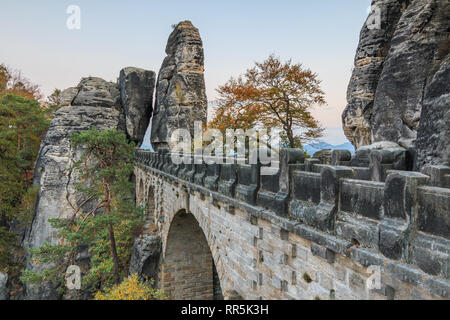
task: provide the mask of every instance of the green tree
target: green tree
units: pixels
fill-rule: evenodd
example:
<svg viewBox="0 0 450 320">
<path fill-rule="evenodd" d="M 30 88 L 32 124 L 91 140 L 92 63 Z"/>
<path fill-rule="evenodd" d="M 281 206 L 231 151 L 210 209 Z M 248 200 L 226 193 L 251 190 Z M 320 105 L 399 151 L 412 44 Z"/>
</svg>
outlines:
<svg viewBox="0 0 450 320">
<path fill-rule="evenodd" d="M 11 259 L 18 245 L 14 234 L 10 232 L 10 226 L 13 221 L 25 223 L 31 218 L 34 204 L 37 193 L 35 188 L 30 188 L 32 180 L 35 162 L 39 149 L 41 140 L 47 130 L 49 123 L 45 117 L 44 111 L 36 100 L 28 99 L 15 95 L 8 94 L 0 97 L 0 269 L 7 269 L 11 267 Z"/>
<path fill-rule="evenodd" d="M 45 111 L 48 117 L 52 118 L 54 113 L 61 107 L 61 95 L 62 91 L 59 89 L 55 88 L 51 95 L 48 96 Z"/>
<path fill-rule="evenodd" d="M 62 288 L 65 273 L 69 265 L 77 264 L 76 258 L 87 246 L 90 259 L 89 263 L 83 270 L 83 285 L 84 289 L 106 288 L 119 283 L 127 274 L 133 239 L 142 225 L 143 210 L 135 206 L 133 194 L 134 186 L 130 178 L 133 170 L 134 143 L 128 143 L 125 134 L 115 130 L 99 131 L 95 129 L 70 136 L 75 147 L 82 147 L 84 151 L 79 161 L 76 162 L 73 169 L 78 171 L 80 175 L 80 182 L 76 187 L 77 191 L 84 195 L 84 199 L 79 206 L 74 206 L 75 210 L 70 217 L 63 219 L 53 219 L 49 220 L 53 226 L 59 230 L 58 236 L 60 240 L 58 244 L 46 244 L 39 248 L 32 249 L 34 263 L 46 265 L 41 271 L 23 271 L 22 280 L 33 283 L 38 283 L 42 281 L 51 281 Z"/>
</svg>

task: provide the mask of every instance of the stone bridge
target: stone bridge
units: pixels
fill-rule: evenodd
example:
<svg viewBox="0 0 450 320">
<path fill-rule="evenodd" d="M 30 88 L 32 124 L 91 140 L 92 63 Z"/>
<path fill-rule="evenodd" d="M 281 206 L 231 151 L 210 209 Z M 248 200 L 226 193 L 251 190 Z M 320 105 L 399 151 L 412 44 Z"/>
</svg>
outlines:
<svg viewBox="0 0 450 320">
<path fill-rule="evenodd" d="M 301 150 L 285 149 L 281 151 L 279 170 L 275 176 L 260 176 L 261 165 L 213 164 L 173 164 L 169 149 L 161 149 L 156 153 L 137 149 L 135 172 L 138 202 L 146 206 L 149 220 L 154 227 L 154 239 L 160 243 L 160 252 L 142 263 L 151 267 L 160 287 L 175 299 L 448 299 L 450 295 L 449 268 L 450 243 L 449 239 L 450 167 L 432 166 L 424 168 L 421 173 L 398 169 L 398 154 L 395 158 L 385 150 L 364 151 L 351 158 L 349 151 L 335 150 L 330 158 L 306 159 Z"/>
</svg>

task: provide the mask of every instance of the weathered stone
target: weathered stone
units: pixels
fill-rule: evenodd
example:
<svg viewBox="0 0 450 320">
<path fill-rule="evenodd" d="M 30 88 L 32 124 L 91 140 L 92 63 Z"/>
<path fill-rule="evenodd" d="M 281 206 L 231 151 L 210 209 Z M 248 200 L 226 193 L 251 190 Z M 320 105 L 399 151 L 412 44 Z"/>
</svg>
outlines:
<svg viewBox="0 0 450 320">
<path fill-rule="evenodd" d="M 99 130 L 116 129 L 125 131 L 128 125 L 129 132 L 135 134 L 136 123 L 143 125 L 139 134 L 134 136 L 137 140 L 142 139 L 150 116 L 144 107 L 151 107 L 143 101 L 150 99 L 148 92 L 142 93 L 141 91 L 153 90 L 152 83 L 154 73 L 132 68 L 123 70 L 122 79 L 123 99 L 120 99 L 120 92 L 117 85 L 96 77 L 83 78 L 77 88 L 70 88 L 64 91 L 63 98 L 69 106 L 62 107 L 55 113 L 49 129 L 42 143 L 37 160 L 34 179 L 33 183 L 39 187 L 38 199 L 32 224 L 24 238 L 23 245 L 27 248 L 38 248 L 46 242 L 53 243 L 57 242 L 56 230 L 52 228 L 48 220 L 52 218 L 63 218 L 68 216 L 85 200 L 85 196 L 74 190 L 80 174 L 71 169 L 74 162 L 78 160 L 83 151 L 82 147 L 73 147 L 70 140 L 70 135 L 95 128 Z M 53 299 L 57 297 L 56 289 L 49 284 L 38 287 L 34 286 L 27 286 L 26 294 L 28 299 Z M 135 73 L 141 73 L 148 75 L 150 79 L 133 79 L 134 75 L 139 78 Z M 28 269 L 36 270 L 46 266 L 35 266 L 29 260 L 27 264 Z M 93 201 L 88 201 L 83 206 L 82 210 L 87 210 L 93 205 Z M 131 122 L 121 125 L 121 121 L 127 117 L 132 116 Z M 145 86 L 148 80 L 149 87 Z"/>
<path fill-rule="evenodd" d="M 161 240 L 159 236 L 156 236 L 144 234 L 135 239 L 132 256 L 130 262 L 129 273 L 132 274 L 136 273 L 139 277 L 143 278 L 152 279 L 157 283 L 158 277 L 158 270 L 159 262 L 161 251 Z"/>
<path fill-rule="evenodd" d="M 443 276 L 449 279 L 450 273 L 450 241 L 441 237 L 423 233 L 416 234 L 411 244 L 411 261 L 426 273 L 438 276 Z"/>
<path fill-rule="evenodd" d="M 448 55 L 448 22 L 450 15 L 450 9 L 444 0 L 416 0 L 408 1 L 386 0 L 376 0 L 371 3 L 380 12 L 380 28 L 369 28 L 366 23 L 361 30 L 360 41 L 355 59 L 355 68 L 348 89 L 347 98 L 348 104 L 343 114 L 344 131 L 349 140 L 357 147 L 384 140 L 396 142 L 406 148 L 413 148 L 419 131 L 423 131 L 419 136 L 420 159 L 430 164 L 431 158 L 449 157 L 444 141 L 448 140 L 447 120 L 445 114 L 448 110 L 448 77 L 447 66 L 441 66 L 441 72 L 435 76 L 435 85 L 432 80 L 443 59 Z M 419 130 L 419 122 L 425 121 Z M 441 133 L 431 138 L 435 132 Z M 437 89 L 433 95 L 433 87 Z M 426 99 L 429 91 L 431 96 Z M 433 142 L 428 144 L 428 139 Z"/>
<path fill-rule="evenodd" d="M 155 84 L 155 72 L 131 67 L 128 67 L 120 70 L 119 83 L 121 102 L 125 118 L 127 134 L 130 140 L 137 142 L 139 144 L 141 143 L 147 130 L 152 113 L 153 96 Z"/>
<path fill-rule="evenodd" d="M 378 150 L 389 153 L 388 159 L 391 159 L 390 163 L 395 164 L 395 169 L 393 166 L 392 169 L 404 170 L 406 165 L 405 164 L 405 155 L 406 149 L 402 147 L 396 143 L 388 141 L 380 141 L 372 144 L 363 146 L 357 149 L 354 156 L 351 160 L 350 163 L 351 166 L 360 167 L 369 167 L 370 163 L 370 159 L 369 158 L 371 153 Z"/>
<path fill-rule="evenodd" d="M 398 0 L 376 0 L 371 3 L 378 8 L 381 14 L 380 21 L 380 28 L 368 28 L 367 24 L 370 18 L 367 19 L 361 30 L 359 43 L 355 57 L 354 63 L 355 67 L 347 91 L 347 100 L 348 104 L 342 115 L 344 132 L 349 140 L 356 148 L 372 143 L 371 130 L 371 118 L 375 94 L 377 90 L 377 86 L 383 67 L 384 62 L 389 51 L 390 42 L 396 28 L 397 22 L 401 15 L 402 5 Z"/>
<path fill-rule="evenodd" d="M 326 260 L 329 263 L 333 263 L 335 260 L 335 253 L 329 249 L 326 248 L 322 246 L 312 243 L 311 246 L 311 251 L 312 255 L 317 256 L 321 258 Z"/>
<path fill-rule="evenodd" d="M 349 150 L 333 150 L 332 153 L 331 165 L 344 165 L 348 163 L 351 159 L 351 154 Z"/>
<path fill-rule="evenodd" d="M 78 173 L 73 172 L 71 168 L 74 162 L 78 160 L 82 153 L 82 147 L 73 147 L 70 141 L 70 134 L 88 130 L 94 127 L 99 130 L 116 129 L 119 121 L 119 111 L 110 108 L 87 106 L 67 106 L 59 109 L 55 114 L 48 131 L 43 141 L 37 160 L 33 184 L 39 186 L 39 191 L 36 209 L 31 227 L 24 240 L 24 247 L 29 248 L 41 247 L 45 242 L 57 243 L 57 230 L 53 229 L 47 219 L 68 217 L 79 204 L 83 203 L 84 197 L 75 190 L 75 185 L 78 181 Z M 53 294 L 44 292 L 42 288 L 38 294 L 34 295 L 32 290 L 27 290 L 28 297 L 34 299 L 42 298 L 45 296 L 51 299 L 57 297 Z M 87 210 L 92 203 L 88 201 L 83 208 Z M 27 268 L 33 269 L 38 267 L 28 263 Z"/>
<path fill-rule="evenodd" d="M 8 279 L 8 275 L 5 273 L 0 272 L 0 300 L 6 300 L 9 298 L 9 294 L 7 286 Z"/>
<path fill-rule="evenodd" d="M 59 97 L 60 101 L 60 106 L 68 106 L 72 105 L 72 103 L 77 95 L 78 95 L 79 89 L 76 87 L 71 87 L 62 91 Z"/>
<path fill-rule="evenodd" d="M 380 226 L 380 232 L 379 247 L 381 252 L 386 256 L 392 259 L 408 259 L 408 255 L 409 237 L 412 233 L 414 212 L 417 199 L 417 189 L 428 182 L 429 176 L 414 172 L 390 171 L 385 184 L 383 205 L 384 209 L 384 218 Z"/>
<path fill-rule="evenodd" d="M 169 37 L 166 48 L 167 57 L 165 58 L 161 67 L 157 82 L 156 103 L 152 121 L 152 126 L 151 139 L 152 145 L 156 150 L 162 147 L 168 147 L 171 135 L 174 130 L 182 128 L 188 129 L 192 137 L 194 132 L 194 121 L 206 122 L 207 104 L 207 100 L 205 91 L 204 70 L 204 60 L 203 45 L 197 28 L 194 27 L 190 21 L 184 21 L 179 23 Z"/>
<path fill-rule="evenodd" d="M 319 229 L 323 231 L 330 231 L 334 230 L 334 224 L 336 215 L 338 211 L 338 201 L 340 184 L 339 182 L 341 178 L 352 178 L 352 170 L 346 167 L 332 166 L 326 166 L 321 174 L 321 198 L 314 220 L 314 225 Z"/>
<path fill-rule="evenodd" d="M 331 164 L 332 158 L 332 149 L 322 149 L 324 150 L 317 151 L 313 156 L 314 159 L 319 159 L 321 164 L 325 164 L 327 165 Z"/>
<path fill-rule="evenodd" d="M 156 212 L 161 212 L 164 218 L 159 226 L 162 240 L 169 247 L 174 238 L 181 240 L 175 247 L 179 253 L 178 259 L 163 274 L 172 293 L 187 292 L 182 298 L 196 298 L 199 289 L 215 287 L 209 275 L 211 258 L 206 252 L 200 257 L 193 258 L 194 249 L 187 249 L 192 233 L 200 234 L 204 233 L 215 263 L 223 292 L 227 293 L 234 290 L 241 293 L 243 298 L 260 297 L 264 299 L 313 299 L 317 296 L 324 300 L 334 296 L 338 299 L 393 299 L 433 299 L 446 296 L 449 246 L 448 240 L 416 229 L 421 212 L 410 208 L 418 208 L 419 201 L 416 196 L 427 182 L 429 177 L 416 172 L 390 171 L 386 183 L 347 179 L 354 172 L 354 168 L 321 165 L 315 176 L 331 180 L 324 189 L 318 188 L 317 192 L 323 195 L 322 200 L 331 206 L 357 207 L 357 212 L 339 211 L 335 219 L 347 226 L 358 226 L 358 233 L 342 236 L 337 230 L 338 226 L 323 231 L 313 222 L 320 222 L 314 214 L 309 217 L 313 223 L 309 225 L 279 216 L 257 204 L 249 205 L 245 198 L 239 200 L 211 190 L 192 182 L 183 181 L 159 171 L 148 170 L 148 167 L 138 166 L 135 170 L 137 183 L 144 181 L 143 190 L 155 186 L 161 196 L 157 203 Z M 189 207 L 190 213 L 198 222 L 201 230 L 176 220 L 172 216 L 185 206 Z M 371 275 L 380 270 L 381 286 L 378 290 L 366 287 Z M 297 199 L 294 191 L 292 203 L 307 204 L 317 211 L 318 203 Z M 199 281 L 192 281 L 199 267 L 209 272 Z M 345 191 L 355 202 L 342 203 L 340 196 Z M 313 173 L 296 171 L 291 176 L 304 177 Z M 435 203 L 441 208 L 441 201 L 430 198 L 425 204 Z M 386 256 L 393 252 L 393 259 L 398 255 L 404 261 L 395 261 Z M 225 212 L 229 206 L 234 206 L 234 216 Z M 136 158 L 145 162 L 148 157 L 146 153 Z M 183 187 L 190 188 L 190 192 L 180 193 Z M 299 180 L 289 182 L 295 188 Z M 328 263 L 311 255 L 328 259 Z M 434 218 L 442 218 L 440 214 L 433 214 Z M 250 186 L 251 178 L 243 186 Z M 380 222 L 386 224 L 378 230 Z M 172 229 L 182 228 L 174 234 Z M 182 266 L 193 263 L 188 269 Z M 365 231 L 364 240 L 361 236 Z"/>
<path fill-rule="evenodd" d="M 448 166 L 437 165 L 433 166 L 434 165 L 429 165 L 422 168 L 421 172 L 430 177 L 430 183 L 432 186 L 444 188 L 450 188 L 450 181 L 446 178 L 450 176 L 450 167 Z"/>
<path fill-rule="evenodd" d="M 448 55 L 449 45 L 449 39 L 445 45 L 447 46 L 447 58 L 441 63 L 437 72 L 436 72 L 426 90 L 422 108 L 420 122 L 417 135 L 416 147 L 417 151 L 417 167 L 420 168 L 427 164 L 435 164 L 450 165 L 450 106 L 450 56 Z"/>
<path fill-rule="evenodd" d="M 450 239 L 450 217 L 449 213 L 450 207 L 450 189 L 433 187 L 422 187 L 418 189 L 418 199 L 417 226 L 418 230 L 446 238 L 446 239 Z"/>
<path fill-rule="evenodd" d="M 311 158 L 309 159 L 305 159 L 305 171 L 310 172 L 314 172 L 314 165 L 320 164 L 320 160 L 319 159 Z"/>
<path fill-rule="evenodd" d="M 106 81 L 100 78 L 94 77 L 88 77 L 81 80 L 78 86 L 78 93 L 74 100 L 73 99 L 72 105 L 81 106 L 108 107 L 118 106 L 119 104 L 118 97 L 119 99 L 119 92 L 116 84 Z"/>
<path fill-rule="evenodd" d="M 257 193 L 260 179 L 260 169 L 259 165 L 250 165 L 244 164 L 242 165 L 238 165 L 237 172 L 238 180 L 238 184 L 236 188 L 236 197 L 241 200 L 245 201 L 250 204 L 256 204 Z"/>
</svg>

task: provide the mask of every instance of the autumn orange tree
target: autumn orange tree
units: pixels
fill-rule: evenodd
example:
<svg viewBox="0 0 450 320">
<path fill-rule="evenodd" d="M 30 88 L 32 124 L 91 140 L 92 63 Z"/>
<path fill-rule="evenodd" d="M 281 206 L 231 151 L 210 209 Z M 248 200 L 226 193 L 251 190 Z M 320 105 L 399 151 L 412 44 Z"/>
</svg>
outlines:
<svg viewBox="0 0 450 320">
<path fill-rule="evenodd" d="M 325 104 L 324 93 L 320 87 L 320 81 L 315 73 L 299 64 L 293 64 L 291 60 L 283 63 L 276 55 L 271 55 L 264 62 L 255 64 L 253 68 L 247 70 L 245 74 L 236 79 L 232 78 L 225 84 L 217 88 L 218 96 L 214 119 L 209 123 L 209 128 L 215 128 L 225 133 L 226 129 L 248 129 L 263 126 L 269 129 L 276 127 L 281 128 L 282 145 L 291 148 L 301 148 L 305 142 L 321 137 L 323 133 L 323 129 L 311 113 L 313 106 Z"/>
<path fill-rule="evenodd" d="M 11 69 L 3 64 L 0 64 L 0 97 L 7 94 L 12 94 L 20 96 L 26 99 L 30 99 L 41 100 L 42 96 L 38 85 L 34 84 L 24 77 L 20 71 Z"/>
</svg>

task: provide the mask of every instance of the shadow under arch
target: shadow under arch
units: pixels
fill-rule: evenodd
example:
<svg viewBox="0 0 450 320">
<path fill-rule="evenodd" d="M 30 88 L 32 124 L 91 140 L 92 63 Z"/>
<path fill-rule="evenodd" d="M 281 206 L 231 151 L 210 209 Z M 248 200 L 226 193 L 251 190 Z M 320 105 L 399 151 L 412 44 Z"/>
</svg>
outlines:
<svg viewBox="0 0 450 320">
<path fill-rule="evenodd" d="M 204 233 L 195 217 L 184 210 L 180 210 L 173 218 L 168 232 L 164 258 L 161 271 L 161 287 L 164 291 L 171 299 L 180 300 L 222 300 L 223 296 L 219 278 L 217 272 L 210 248 Z"/>
</svg>

